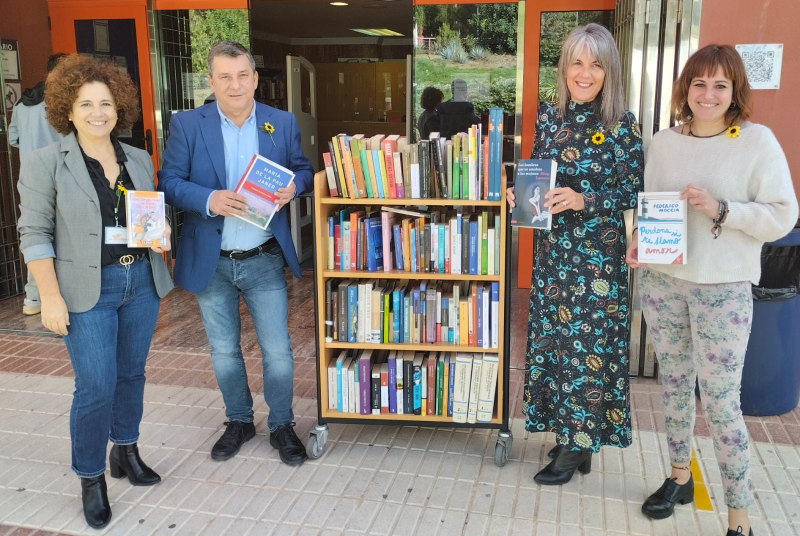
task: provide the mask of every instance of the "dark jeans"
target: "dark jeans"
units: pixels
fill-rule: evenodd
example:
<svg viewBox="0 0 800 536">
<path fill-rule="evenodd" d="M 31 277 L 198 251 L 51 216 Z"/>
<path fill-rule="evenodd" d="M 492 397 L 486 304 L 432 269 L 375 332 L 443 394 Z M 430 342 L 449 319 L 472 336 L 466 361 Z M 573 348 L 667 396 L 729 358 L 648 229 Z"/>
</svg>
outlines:
<svg viewBox="0 0 800 536">
<path fill-rule="evenodd" d="M 230 421 L 250 422 L 254 420 L 253 403 L 241 347 L 241 324 L 239 301 L 242 295 L 250 312 L 262 356 L 264 396 L 270 410 L 267 423 L 270 431 L 293 420 L 292 406 L 294 365 L 288 330 L 288 308 L 283 256 L 279 246 L 275 245 L 267 251 L 244 260 L 232 260 L 226 257 L 219 257 L 216 271 L 208 288 L 197 295 L 202 318 L 211 348 L 212 363 L 226 408 L 226 416 Z"/>
<path fill-rule="evenodd" d="M 69 313 L 68 335 L 64 338 L 75 376 L 75 388 L 70 417 L 70 431 L 72 446 L 72 469 L 79 477 L 96 477 L 105 472 L 108 440 L 123 445 L 137 443 L 143 410 L 143 395 L 145 383 L 145 364 L 155 326 L 160 303 L 155 287 L 149 261 L 144 259 L 127 266 L 113 264 L 102 268 L 100 298 L 93 308 L 84 313 Z"/>
</svg>

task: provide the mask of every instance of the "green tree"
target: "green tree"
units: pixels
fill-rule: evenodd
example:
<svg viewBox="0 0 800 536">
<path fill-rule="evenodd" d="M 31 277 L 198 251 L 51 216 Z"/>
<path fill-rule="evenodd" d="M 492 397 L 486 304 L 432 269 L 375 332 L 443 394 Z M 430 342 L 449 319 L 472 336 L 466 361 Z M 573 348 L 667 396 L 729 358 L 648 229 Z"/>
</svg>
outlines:
<svg viewBox="0 0 800 536">
<path fill-rule="evenodd" d="M 469 34 L 475 38 L 477 44 L 497 54 L 516 54 L 517 44 L 518 6 L 513 3 L 495 4 L 476 5 L 475 10 L 468 22 Z"/>
<path fill-rule="evenodd" d="M 548 12 L 542 14 L 541 25 L 540 56 L 540 65 L 556 67 L 560 58 L 562 46 L 567 36 L 574 28 L 594 22 L 612 28 L 613 24 L 612 20 L 613 12 L 597 11 L 584 11 L 574 12 Z"/>
<path fill-rule="evenodd" d="M 249 48 L 250 36 L 248 10 L 244 9 L 237 10 L 233 9 L 220 9 L 218 10 L 190 10 L 189 14 L 192 52 L 192 65 L 194 73 L 207 73 L 207 56 L 212 44 L 222 40 L 229 40 L 236 41 Z"/>
</svg>

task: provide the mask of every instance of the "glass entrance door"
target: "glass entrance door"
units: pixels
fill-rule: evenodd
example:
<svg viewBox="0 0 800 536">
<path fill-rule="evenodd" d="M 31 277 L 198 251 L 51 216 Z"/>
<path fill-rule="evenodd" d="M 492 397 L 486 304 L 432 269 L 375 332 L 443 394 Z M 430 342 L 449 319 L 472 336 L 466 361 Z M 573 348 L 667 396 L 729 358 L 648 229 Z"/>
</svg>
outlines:
<svg viewBox="0 0 800 536">
<path fill-rule="evenodd" d="M 119 133 L 121 141 L 148 151 L 153 160 L 154 167 L 158 169 L 158 158 L 155 140 L 155 113 L 145 1 L 141 0 L 102 4 L 95 3 L 90 7 L 79 0 L 71 2 L 50 3 L 49 7 L 52 30 L 53 51 L 58 52 L 87 54 L 99 59 L 111 62 L 128 73 L 140 92 L 141 117 L 128 132 Z"/>
</svg>

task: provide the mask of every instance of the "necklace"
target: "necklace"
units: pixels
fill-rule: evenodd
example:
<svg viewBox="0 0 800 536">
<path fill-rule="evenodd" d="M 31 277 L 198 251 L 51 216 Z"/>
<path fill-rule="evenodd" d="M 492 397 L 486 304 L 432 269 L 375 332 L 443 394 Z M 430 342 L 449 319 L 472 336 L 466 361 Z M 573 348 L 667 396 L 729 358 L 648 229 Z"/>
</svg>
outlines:
<svg viewBox="0 0 800 536">
<path fill-rule="evenodd" d="M 701 138 L 710 138 L 718 136 L 728 131 L 730 129 L 727 127 L 721 131 L 716 134 L 704 136 L 697 135 L 692 132 L 692 126 L 690 123 L 689 126 L 688 134 L 690 137 Z"/>
</svg>

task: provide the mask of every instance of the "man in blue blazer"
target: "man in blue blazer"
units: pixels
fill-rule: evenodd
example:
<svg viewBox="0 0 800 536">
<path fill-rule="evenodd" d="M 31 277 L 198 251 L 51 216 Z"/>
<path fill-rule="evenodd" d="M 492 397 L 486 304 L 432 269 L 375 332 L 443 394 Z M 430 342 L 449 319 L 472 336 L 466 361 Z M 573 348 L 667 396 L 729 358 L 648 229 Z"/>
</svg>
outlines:
<svg viewBox="0 0 800 536">
<path fill-rule="evenodd" d="M 170 134 L 163 155 L 163 165 L 159 173 L 159 189 L 165 193 L 167 203 L 186 211 L 174 269 L 174 282 L 196 295 L 211 348 L 211 359 L 226 407 L 226 429 L 212 449 L 211 458 L 220 461 L 233 457 L 244 443 L 255 436 L 253 405 L 240 343 L 241 325 L 238 300 L 243 297 L 251 315 L 262 355 L 264 395 L 270 410 L 268 421 L 270 441 L 284 463 L 297 466 L 306 459 L 305 449 L 293 429 L 293 359 L 288 332 L 288 313 L 284 260 L 298 279 L 301 275 L 290 232 L 286 204 L 298 194 L 313 190 L 313 169 L 302 153 L 300 133 L 295 115 L 255 102 L 254 97 L 258 76 L 252 54 L 238 42 L 222 41 L 212 47 L 208 56 L 209 83 L 218 100 L 193 110 L 173 115 L 169 123 Z M 255 152 L 296 173 L 293 184 L 277 191 L 279 209 L 266 231 L 235 217 L 246 209 L 245 198 L 234 191 Z"/>
</svg>

